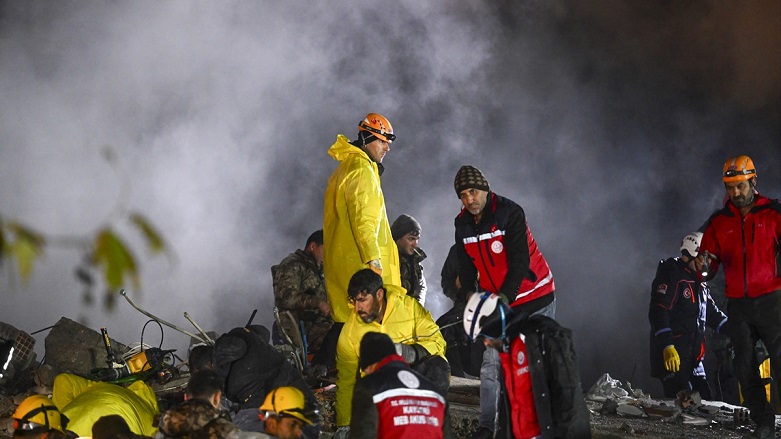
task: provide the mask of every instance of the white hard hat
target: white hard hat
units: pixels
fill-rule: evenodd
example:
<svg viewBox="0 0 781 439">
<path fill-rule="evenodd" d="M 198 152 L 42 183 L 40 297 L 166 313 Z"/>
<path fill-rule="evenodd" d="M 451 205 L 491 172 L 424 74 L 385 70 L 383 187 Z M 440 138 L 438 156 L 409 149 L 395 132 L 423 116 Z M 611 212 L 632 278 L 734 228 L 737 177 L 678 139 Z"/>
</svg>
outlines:
<svg viewBox="0 0 781 439">
<path fill-rule="evenodd" d="M 697 257 L 699 253 L 700 245 L 703 234 L 699 232 L 692 232 L 685 236 L 682 241 L 681 245 L 680 250 L 683 254 L 686 254 L 691 257 Z"/>
<path fill-rule="evenodd" d="M 475 293 L 471 295 L 467 302 L 464 312 L 463 319 L 463 323 L 466 334 L 473 340 L 482 334 L 483 329 L 489 321 L 489 317 L 499 308 L 502 314 L 505 314 L 503 307 L 507 307 L 500 301 L 498 294 L 484 293 Z"/>
</svg>

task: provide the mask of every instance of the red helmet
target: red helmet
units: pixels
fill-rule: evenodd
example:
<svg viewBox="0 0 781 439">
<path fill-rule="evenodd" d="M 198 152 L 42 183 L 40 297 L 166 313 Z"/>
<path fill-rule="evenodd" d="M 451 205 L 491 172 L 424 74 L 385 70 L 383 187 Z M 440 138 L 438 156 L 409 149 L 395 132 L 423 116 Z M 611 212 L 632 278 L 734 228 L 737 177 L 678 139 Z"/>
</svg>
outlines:
<svg viewBox="0 0 781 439">
<path fill-rule="evenodd" d="M 733 182 L 744 181 L 756 177 L 756 170 L 753 162 L 751 158 L 745 155 L 739 155 L 741 156 L 730 157 L 725 163 L 723 169 L 723 183 Z"/>
<path fill-rule="evenodd" d="M 359 131 L 365 131 L 381 140 L 390 143 L 394 141 L 396 137 L 393 133 L 393 129 L 389 121 L 383 116 L 377 113 L 369 113 L 359 124 Z"/>
</svg>

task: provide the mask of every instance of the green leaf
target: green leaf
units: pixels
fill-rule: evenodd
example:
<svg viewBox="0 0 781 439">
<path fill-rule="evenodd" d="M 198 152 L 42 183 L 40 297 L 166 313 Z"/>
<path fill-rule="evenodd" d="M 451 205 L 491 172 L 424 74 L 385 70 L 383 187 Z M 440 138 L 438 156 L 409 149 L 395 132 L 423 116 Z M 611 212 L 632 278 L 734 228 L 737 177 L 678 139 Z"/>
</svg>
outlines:
<svg viewBox="0 0 781 439">
<path fill-rule="evenodd" d="M 155 228 L 151 226 L 148 220 L 140 214 L 136 213 L 132 213 L 130 216 L 131 221 L 137 226 L 144 236 L 151 251 L 155 254 L 159 253 L 165 250 L 165 244 L 162 238 Z"/>
<path fill-rule="evenodd" d="M 18 223 L 13 222 L 7 225 L 16 238 L 8 244 L 10 253 L 15 257 L 21 279 L 26 282 L 29 278 L 33 270 L 35 260 L 42 255 L 42 249 L 45 242 L 44 238 L 38 233 L 29 228 L 25 227 Z"/>
<path fill-rule="evenodd" d="M 94 243 L 93 264 L 98 266 L 102 269 L 107 286 L 111 289 L 116 289 L 123 286 L 125 276 L 129 276 L 135 288 L 139 288 L 139 280 L 135 258 L 119 237 L 110 228 L 105 228 L 99 232 Z"/>
</svg>

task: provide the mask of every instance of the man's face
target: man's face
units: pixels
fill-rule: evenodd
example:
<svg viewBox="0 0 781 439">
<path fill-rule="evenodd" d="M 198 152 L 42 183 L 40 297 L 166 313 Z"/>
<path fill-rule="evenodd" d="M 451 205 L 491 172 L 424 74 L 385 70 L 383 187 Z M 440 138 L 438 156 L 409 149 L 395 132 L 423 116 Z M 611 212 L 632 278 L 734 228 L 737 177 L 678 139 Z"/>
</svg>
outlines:
<svg viewBox="0 0 781 439">
<path fill-rule="evenodd" d="M 370 323 L 374 321 L 378 318 L 381 308 L 381 300 L 377 295 L 367 294 L 358 294 L 354 300 L 354 304 L 356 311 L 361 319 L 366 323 Z"/>
<path fill-rule="evenodd" d="M 311 253 L 315 259 L 319 267 L 322 267 L 323 263 L 324 255 L 324 245 L 317 245 L 313 243 Z"/>
<path fill-rule="evenodd" d="M 396 241 L 398 249 L 402 254 L 411 255 L 415 252 L 414 251 L 418 246 L 418 242 L 420 238 L 419 233 L 415 232 L 409 232 L 400 238 Z"/>
<path fill-rule="evenodd" d="M 299 419 L 287 416 L 280 417 L 270 417 L 265 424 L 267 433 L 279 439 L 298 439 L 302 437 L 302 430 L 303 422 Z"/>
<path fill-rule="evenodd" d="M 366 152 L 373 161 L 377 163 L 382 163 L 384 156 L 388 153 L 390 149 L 390 145 L 389 143 L 379 139 L 378 139 L 370 143 L 366 144 L 365 149 Z"/>
<path fill-rule="evenodd" d="M 466 209 L 473 215 L 479 215 L 483 210 L 486 204 L 488 192 L 479 189 L 469 188 L 459 192 L 459 198 Z"/>
<path fill-rule="evenodd" d="M 725 183 L 725 187 L 728 195 L 731 201 L 736 207 L 741 208 L 749 206 L 754 200 L 754 193 L 752 185 L 750 184 L 750 180 L 737 182 Z"/>
</svg>

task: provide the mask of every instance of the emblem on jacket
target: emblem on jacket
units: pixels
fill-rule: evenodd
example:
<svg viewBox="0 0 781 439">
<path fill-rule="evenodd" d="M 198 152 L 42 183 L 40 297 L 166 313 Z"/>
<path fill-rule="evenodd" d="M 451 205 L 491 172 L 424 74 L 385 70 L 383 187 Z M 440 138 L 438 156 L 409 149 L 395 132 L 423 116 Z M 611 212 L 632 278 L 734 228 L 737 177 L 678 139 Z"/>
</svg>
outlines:
<svg viewBox="0 0 781 439">
<path fill-rule="evenodd" d="M 691 298 L 692 294 L 692 293 L 691 289 L 687 287 L 684 291 L 683 294 L 684 297 L 688 299 Z"/>
<path fill-rule="evenodd" d="M 521 351 L 519 351 L 516 359 L 518 365 L 523 365 L 525 361 L 525 356 L 523 352 Z"/>
<path fill-rule="evenodd" d="M 659 285 L 658 286 L 656 292 L 662 294 L 666 294 L 668 288 L 666 284 L 661 284 Z"/>
<path fill-rule="evenodd" d="M 398 372 L 397 376 L 400 381 L 404 385 L 409 388 L 418 388 L 420 384 L 419 380 L 414 374 L 406 370 L 402 370 Z"/>
<path fill-rule="evenodd" d="M 503 245 L 502 242 L 498 241 L 494 241 L 491 245 L 491 250 L 495 253 L 501 253 L 503 249 Z"/>
</svg>

